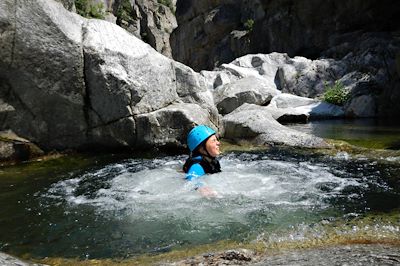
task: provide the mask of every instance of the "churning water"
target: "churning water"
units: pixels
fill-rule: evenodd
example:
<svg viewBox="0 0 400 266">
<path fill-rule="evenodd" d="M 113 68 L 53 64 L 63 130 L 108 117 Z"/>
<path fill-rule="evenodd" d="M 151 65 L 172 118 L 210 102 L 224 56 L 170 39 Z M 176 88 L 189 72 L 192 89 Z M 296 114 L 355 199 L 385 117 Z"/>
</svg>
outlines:
<svg viewBox="0 0 400 266">
<path fill-rule="evenodd" d="M 299 225 L 307 225 L 327 220 L 359 215 L 372 211 L 390 211 L 399 207 L 400 191 L 397 173 L 400 168 L 398 163 L 370 161 L 364 158 L 352 159 L 345 153 L 339 153 L 335 156 L 308 156 L 280 151 L 260 153 L 229 153 L 220 158 L 223 173 L 204 176 L 204 182 L 218 193 L 217 198 L 203 198 L 185 178 L 181 169 L 186 156 L 174 156 L 152 159 L 126 159 L 82 171 L 68 173 L 52 183 L 39 188 L 25 203 L 20 215 L 29 215 L 30 219 L 20 222 L 3 219 L 0 223 L 10 234 L 0 233 L 0 247 L 18 254 L 29 253 L 34 256 L 52 256 L 92 258 L 122 257 L 167 251 L 179 247 L 188 247 L 224 240 L 250 241 L 266 234 L 270 234 Z"/>
</svg>

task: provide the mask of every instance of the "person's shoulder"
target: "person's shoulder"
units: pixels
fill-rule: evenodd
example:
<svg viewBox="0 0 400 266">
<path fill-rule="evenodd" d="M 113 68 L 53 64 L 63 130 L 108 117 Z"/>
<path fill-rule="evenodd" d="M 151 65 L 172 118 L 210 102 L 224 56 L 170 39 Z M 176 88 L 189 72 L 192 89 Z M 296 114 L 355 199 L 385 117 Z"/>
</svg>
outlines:
<svg viewBox="0 0 400 266">
<path fill-rule="evenodd" d="M 190 180 L 194 179 L 203 175 L 205 175 L 205 172 L 203 168 L 200 164 L 201 163 L 194 163 L 189 169 L 186 176 L 187 179 Z"/>
</svg>

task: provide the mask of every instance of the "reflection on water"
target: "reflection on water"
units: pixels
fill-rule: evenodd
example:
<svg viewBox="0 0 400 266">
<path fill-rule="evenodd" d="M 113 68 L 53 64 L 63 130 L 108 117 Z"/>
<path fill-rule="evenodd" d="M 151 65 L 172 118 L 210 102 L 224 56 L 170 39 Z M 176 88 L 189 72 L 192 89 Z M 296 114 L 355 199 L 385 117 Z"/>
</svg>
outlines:
<svg viewBox="0 0 400 266">
<path fill-rule="evenodd" d="M 393 119 L 389 120 L 363 119 L 333 119 L 331 120 L 320 120 L 312 121 L 306 124 L 287 124 L 288 127 L 324 138 L 344 140 L 352 144 L 370 148 L 400 149 L 400 121 Z"/>
<path fill-rule="evenodd" d="M 33 256 L 53 256 L 91 258 L 124 257 L 140 254 L 166 251 L 176 247 L 187 247 L 228 239 L 241 241 L 255 239 L 264 234 L 274 235 L 281 230 L 301 225 L 309 225 L 320 221 L 359 215 L 373 211 L 390 211 L 399 207 L 400 191 L 398 173 L 400 166 L 391 162 L 376 162 L 361 158 L 354 160 L 342 154 L 333 157 L 307 156 L 279 151 L 271 151 L 264 153 L 230 153 L 221 157 L 222 173 L 206 176 L 204 181 L 218 192 L 219 197 L 212 199 L 202 198 L 185 179 L 180 169 L 186 157 L 179 156 L 150 159 L 128 159 L 45 178 L 55 181 L 42 183 L 39 187 L 33 185 L 36 179 L 26 180 L 26 187 L 35 187 L 30 193 L 23 189 L 13 196 L 2 196 L 2 207 L 5 212 L 0 219 L 0 249 L 15 254 L 29 253 Z"/>
</svg>

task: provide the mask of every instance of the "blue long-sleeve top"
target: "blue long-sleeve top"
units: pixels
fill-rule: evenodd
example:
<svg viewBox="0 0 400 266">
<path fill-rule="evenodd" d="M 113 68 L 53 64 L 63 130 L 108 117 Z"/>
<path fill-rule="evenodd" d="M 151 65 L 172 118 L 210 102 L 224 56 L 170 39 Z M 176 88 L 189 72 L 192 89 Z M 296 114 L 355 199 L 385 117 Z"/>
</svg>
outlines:
<svg viewBox="0 0 400 266">
<path fill-rule="evenodd" d="M 186 174 L 186 179 L 195 182 L 196 189 L 204 185 L 201 177 L 208 173 L 210 174 L 219 172 L 221 171 L 219 162 L 216 158 L 206 157 L 203 155 L 199 155 L 191 157 L 185 162 L 185 164 L 183 167 L 184 171 L 188 174 Z"/>
<path fill-rule="evenodd" d="M 204 186 L 204 183 L 198 178 L 206 174 L 205 170 L 203 168 L 200 164 L 201 163 L 194 163 L 189 169 L 186 174 L 186 178 L 187 180 L 195 182 L 195 185 L 196 189 L 200 187 Z M 193 158 L 194 160 L 198 160 L 200 162 L 202 159 L 201 155 Z"/>
</svg>

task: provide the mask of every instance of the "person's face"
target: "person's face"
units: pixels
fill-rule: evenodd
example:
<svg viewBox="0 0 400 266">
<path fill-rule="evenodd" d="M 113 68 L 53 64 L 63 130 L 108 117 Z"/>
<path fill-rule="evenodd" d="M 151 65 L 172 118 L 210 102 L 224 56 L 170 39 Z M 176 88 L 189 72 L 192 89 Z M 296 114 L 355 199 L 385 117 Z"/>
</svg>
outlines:
<svg viewBox="0 0 400 266">
<path fill-rule="evenodd" d="M 220 143 L 216 136 L 214 135 L 207 140 L 205 144 L 205 148 L 206 148 L 210 156 L 215 157 L 217 157 L 220 153 Z"/>
</svg>

